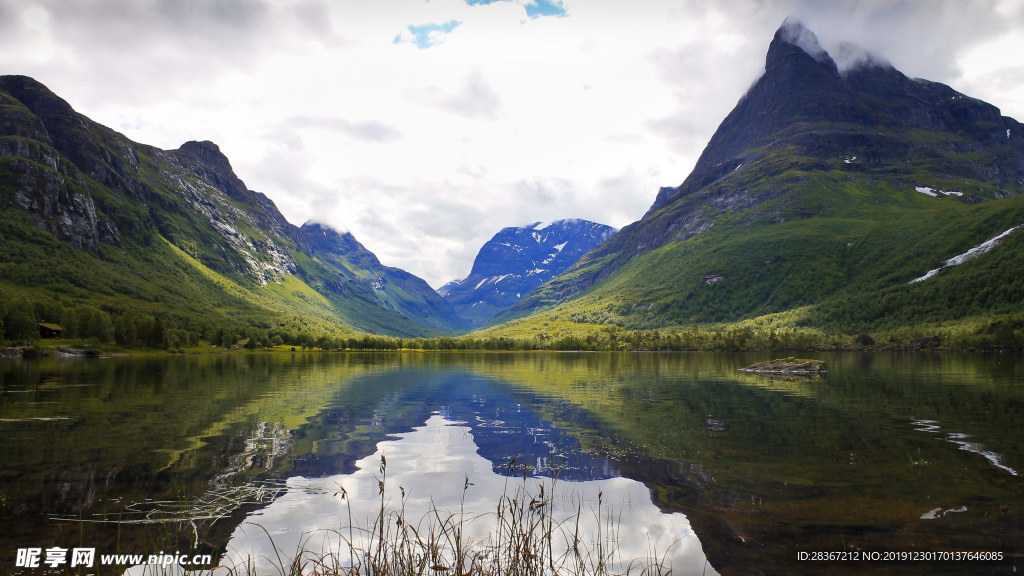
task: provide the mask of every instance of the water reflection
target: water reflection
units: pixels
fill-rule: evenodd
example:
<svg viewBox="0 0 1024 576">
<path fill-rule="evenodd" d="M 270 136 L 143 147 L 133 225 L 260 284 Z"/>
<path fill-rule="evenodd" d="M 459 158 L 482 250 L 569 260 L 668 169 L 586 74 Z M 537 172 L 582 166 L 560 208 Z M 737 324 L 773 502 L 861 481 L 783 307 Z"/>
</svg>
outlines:
<svg viewBox="0 0 1024 576">
<path fill-rule="evenodd" d="M 1024 442 L 1024 361 L 1013 355 L 821 354 L 831 372 L 818 382 L 787 382 L 746 376 L 735 369 L 769 358 L 762 354 L 267 354 L 50 362 L 0 362 L 0 573 L 10 573 L 19 549 L 33 546 L 96 547 L 97 552 L 195 551 L 219 556 L 233 534 L 232 547 L 260 546 L 257 524 L 244 524 L 249 536 L 238 536 L 240 523 L 279 493 L 289 496 L 264 510 L 267 515 L 299 497 L 312 497 L 330 529 L 347 525 L 347 504 L 330 498 L 339 490 L 328 479 L 363 478 L 372 494 L 377 449 L 419 433 L 435 410 L 449 433 L 472 441 L 456 464 L 474 472 L 466 497 L 479 498 L 484 511 L 494 513 L 496 501 L 490 487 L 516 457 L 516 485 L 539 491 L 536 475 L 559 475 L 558 489 L 581 489 L 593 518 L 594 485 L 603 492 L 605 510 L 623 510 L 623 526 L 634 509 L 680 512 L 700 539 L 699 549 L 720 574 L 852 574 L 866 567 L 796 563 L 796 552 L 816 549 L 1004 551 L 1006 561 L 979 567 L 989 573 L 1012 573 L 1024 550 Z M 388 450 L 390 491 L 401 485 L 416 498 L 431 475 L 406 473 L 413 480 L 398 482 L 399 457 Z M 199 526 L 200 544 L 190 524 L 117 524 L 117 520 L 150 519 L 223 517 Z M 898 573 L 964 573 L 969 565 L 899 565 Z M 441 484 L 460 497 L 465 478 L 456 473 Z M 450 459 L 448 452 L 429 446 L 418 456 Z M 675 521 L 660 514 L 635 525 Z M 303 522 L 286 533 L 295 535 L 309 528 Z M 624 493 L 613 506 L 610 494 Z"/>
<path fill-rule="evenodd" d="M 332 553 L 344 563 L 350 562 L 348 540 L 354 540 L 356 549 L 374 549 L 370 534 L 359 529 L 377 526 L 382 497 L 389 511 L 399 512 L 423 534 L 427 526 L 454 514 L 467 542 L 481 550 L 494 540 L 498 524 L 497 506 L 502 497 L 519 495 L 526 502 L 551 498 L 555 530 L 554 555 L 560 558 L 570 549 L 574 534 L 580 534 L 580 547 L 595 566 L 603 550 L 613 564 L 613 570 L 624 570 L 630 561 L 647 558 L 671 569 L 673 574 L 717 574 L 707 562 L 700 543 L 683 513 L 663 513 L 652 503 L 649 490 L 639 482 L 621 477 L 575 482 L 543 477 L 505 476 L 494 471 L 492 462 L 479 454 L 472 429 L 435 413 L 419 428 L 378 444 L 376 452 L 358 461 L 356 473 L 316 478 L 289 478 L 287 492 L 265 508 L 253 513 L 232 535 L 223 565 L 253 567 L 261 574 L 280 574 L 282 561 L 288 567 L 296 551 L 305 550 L 316 556 Z M 381 496 L 380 480 L 386 482 Z"/>
<path fill-rule="evenodd" d="M 1014 476 L 1020 476 L 1019 472 L 1005 464 L 1006 459 L 1004 455 L 985 449 L 983 443 L 967 441 L 971 436 L 965 433 L 951 432 L 942 433 L 941 427 L 937 421 L 931 420 L 915 420 L 911 423 L 916 431 L 937 434 L 939 438 L 957 446 L 962 450 L 980 455 L 995 467 L 1003 470 Z"/>
</svg>

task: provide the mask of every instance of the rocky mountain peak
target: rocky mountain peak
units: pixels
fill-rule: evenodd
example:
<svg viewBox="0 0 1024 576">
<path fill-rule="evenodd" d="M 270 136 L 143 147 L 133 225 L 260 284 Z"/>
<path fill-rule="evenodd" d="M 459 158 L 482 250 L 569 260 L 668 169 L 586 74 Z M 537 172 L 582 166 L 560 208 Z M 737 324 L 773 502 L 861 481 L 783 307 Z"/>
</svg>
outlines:
<svg viewBox="0 0 1024 576">
<path fill-rule="evenodd" d="M 31 77 L 18 75 L 0 76 L 0 91 L 6 92 L 21 102 L 35 115 L 41 117 L 45 116 L 62 117 L 66 119 L 72 118 L 75 113 L 71 106 L 65 101 L 52 92 L 44 85 Z"/>
<path fill-rule="evenodd" d="M 206 167 L 221 175 L 228 175 L 235 176 L 234 172 L 227 157 L 222 153 L 220 149 L 215 143 L 208 141 L 190 141 L 181 145 L 179 151 L 199 161 Z"/>
<path fill-rule="evenodd" d="M 581 219 L 566 219 L 549 222 L 534 222 L 525 226 L 503 228 L 481 247 L 468 278 L 447 283 L 438 290 L 460 315 L 478 325 L 483 325 L 498 312 L 512 305 L 529 292 L 567 269 L 595 246 L 615 234 L 616 228 Z"/>
<path fill-rule="evenodd" d="M 828 52 L 821 47 L 816 35 L 799 20 L 793 17 L 788 17 L 776 32 L 766 57 L 766 71 L 785 64 L 793 58 L 809 57 L 819 64 L 837 71 L 837 65 Z"/>
<path fill-rule="evenodd" d="M 230 196 L 239 199 L 250 200 L 250 194 L 245 184 L 238 177 L 233 170 L 229 160 L 215 143 L 208 141 L 190 141 L 185 143 L 177 150 L 179 157 L 188 168 L 207 179 Z"/>
<path fill-rule="evenodd" d="M 382 266 L 374 254 L 368 250 L 347 230 L 340 230 L 328 224 L 313 220 L 307 220 L 298 230 L 297 240 L 310 248 L 310 254 L 316 253 L 342 255 L 359 261 L 361 265 L 372 268 Z"/>
<path fill-rule="evenodd" d="M 335 237 L 350 234 L 347 229 L 340 229 L 330 224 L 311 219 L 304 222 L 300 228 L 308 233 L 319 234 L 325 237 Z"/>
<path fill-rule="evenodd" d="M 757 222 L 774 224 L 818 217 L 837 206 L 809 183 L 817 180 L 842 182 L 834 190 L 838 198 L 844 187 L 892 186 L 894 203 L 902 201 L 908 190 L 928 193 L 946 181 L 953 197 L 969 204 L 1018 194 L 1024 180 L 1024 125 L 1001 115 L 999 109 L 939 83 L 906 77 L 883 58 L 850 44 L 836 48 L 837 60 L 822 48 L 816 36 L 796 19 L 787 19 L 775 33 L 765 57 L 765 72 L 738 101 L 711 138 L 689 176 L 679 186 L 662 188 L 645 216 L 595 248 L 567 273 L 502 313 L 499 319 L 509 319 L 531 308 L 565 300 L 616 274 L 619 268 L 644 253 L 683 242 L 714 229 L 734 226 L 736 214 L 744 214 L 744 231 Z M 960 191 L 966 181 L 974 188 L 971 193 Z"/>
</svg>

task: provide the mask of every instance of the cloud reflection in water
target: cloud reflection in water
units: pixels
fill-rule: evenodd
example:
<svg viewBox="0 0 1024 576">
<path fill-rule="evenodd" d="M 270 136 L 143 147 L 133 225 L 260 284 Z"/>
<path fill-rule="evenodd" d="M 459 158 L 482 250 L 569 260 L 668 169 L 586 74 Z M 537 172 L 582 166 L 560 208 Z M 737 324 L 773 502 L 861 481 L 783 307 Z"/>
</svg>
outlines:
<svg viewBox="0 0 1024 576">
<path fill-rule="evenodd" d="M 640 482 L 620 477 L 577 482 L 538 477 L 506 476 L 495 473 L 491 462 L 479 454 L 470 428 L 434 413 L 423 426 L 378 444 L 376 453 L 359 460 L 355 473 L 321 478 L 289 478 L 287 492 L 267 507 L 253 513 L 232 535 L 224 565 L 251 564 L 262 574 L 278 574 L 278 553 L 287 565 L 297 549 L 317 554 L 332 553 L 346 560 L 350 556 L 343 535 L 349 535 L 349 505 L 357 548 L 369 544 L 357 527 L 372 527 L 380 509 L 379 479 L 382 454 L 387 463 L 384 499 L 394 512 L 404 505 L 404 517 L 422 532 L 434 517 L 432 510 L 436 506 L 442 519 L 465 508 L 464 539 L 485 544 L 497 526 L 496 510 L 502 495 L 526 494 L 525 501 L 539 494 L 543 483 L 546 496 L 553 495 L 555 557 L 568 547 L 578 518 L 582 545 L 592 551 L 599 545 L 615 551 L 613 571 L 625 571 L 631 560 L 656 557 L 675 574 L 717 574 L 707 563 L 699 540 L 683 513 L 664 514 L 652 503 L 649 490 Z"/>
</svg>

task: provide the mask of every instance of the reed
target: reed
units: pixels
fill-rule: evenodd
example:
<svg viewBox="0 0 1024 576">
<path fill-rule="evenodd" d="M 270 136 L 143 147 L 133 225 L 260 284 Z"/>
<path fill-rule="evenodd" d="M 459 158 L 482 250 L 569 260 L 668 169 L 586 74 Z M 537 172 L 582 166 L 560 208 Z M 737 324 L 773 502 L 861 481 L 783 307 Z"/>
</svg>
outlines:
<svg viewBox="0 0 1024 576">
<path fill-rule="evenodd" d="M 665 562 L 669 551 L 650 548 L 645 558 L 622 558 L 618 546 L 621 511 L 606 503 L 599 491 L 595 508 L 562 488 L 558 478 L 530 479 L 527 465 L 517 466 L 517 457 L 506 466 L 504 491 L 490 512 L 470 513 L 465 510 L 466 492 L 475 484 L 466 476 L 457 510 L 447 510 L 430 503 L 428 511 L 415 518 L 406 508 L 407 496 L 404 486 L 398 486 L 399 501 L 389 499 L 387 460 L 382 454 L 377 477 L 379 497 L 375 517 L 361 525 L 354 521 L 350 494 L 339 482 L 336 494 L 343 506 L 341 526 L 304 534 L 295 550 L 282 550 L 265 527 L 255 524 L 269 539 L 269 548 L 259 557 L 223 558 L 219 567 L 186 572 L 178 566 L 149 566 L 131 573 L 146 576 L 355 576 L 605 576 L 635 574 L 642 576 L 664 576 L 673 572 Z M 197 523 L 220 520 L 243 503 L 267 502 L 280 492 L 284 486 L 270 485 L 253 488 L 221 490 L 190 502 L 160 503 L 121 517 L 120 522 L 157 524 L 169 531 L 183 532 L 166 540 L 179 542 L 182 536 L 192 537 Z M 561 511 L 556 513 L 556 499 L 561 503 Z"/>
<path fill-rule="evenodd" d="M 428 512 L 418 518 L 410 518 L 406 508 L 406 490 L 399 486 L 400 500 L 395 504 L 385 497 L 388 482 L 386 457 L 381 456 L 378 483 L 380 499 L 376 517 L 364 527 L 353 524 L 349 493 L 341 485 L 336 495 L 346 504 L 348 525 L 324 531 L 329 538 L 306 538 L 292 554 L 284 554 L 273 545 L 272 569 L 257 570 L 251 558 L 210 573 L 232 576 L 499 576 L 609 576 L 617 574 L 635 574 L 643 576 L 663 576 L 672 572 L 664 563 L 667 552 L 650 549 L 646 558 L 621 558 L 617 546 L 620 512 L 605 504 L 599 493 L 596 509 L 587 509 L 582 502 L 574 502 L 575 514 L 560 519 L 555 512 L 554 500 L 566 496 L 558 494 L 559 483 L 557 478 L 530 485 L 524 470 L 521 481 L 513 475 L 516 459 L 509 464 L 505 493 L 496 501 L 494 511 L 472 514 L 465 511 L 465 493 L 473 484 L 469 477 L 465 480 L 458 510 L 443 510 L 432 503 Z M 581 518 L 587 514 L 596 514 L 598 527 L 595 534 L 581 534 Z M 472 538 L 469 529 L 478 523 L 487 523 L 492 527 L 485 538 Z M 334 543 L 317 546 L 313 541 Z"/>
</svg>

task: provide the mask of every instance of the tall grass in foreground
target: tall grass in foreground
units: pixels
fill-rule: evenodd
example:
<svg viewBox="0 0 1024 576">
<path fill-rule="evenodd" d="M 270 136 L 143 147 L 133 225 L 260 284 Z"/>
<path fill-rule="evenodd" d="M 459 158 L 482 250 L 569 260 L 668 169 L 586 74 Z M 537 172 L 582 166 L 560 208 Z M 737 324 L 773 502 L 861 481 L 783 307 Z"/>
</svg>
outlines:
<svg viewBox="0 0 1024 576">
<path fill-rule="evenodd" d="M 531 489 L 524 473 L 522 483 L 506 475 L 506 491 L 498 500 L 494 511 L 475 515 L 468 515 L 464 508 L 466 490 L 474 484 L 466 477 L 459 511 L 445 511 L 432 504 L 424 517 L 412 519 L 407 516 L 405 488 L 400 486 L 401 499 L 395 507 L 386 499 L 387 461 L 382 455 L 378 479 L 380 502 L 376 518 L 367 526 L 355 526 L 352 521 L 351 504 L 347 505 L 348 524 L 339 529 L 323 530 L 324 534 L 307 534 L 296 551 L 281 551 L 273 544 L 271 556 L 260 559 L 248 558 L 226 568 L 222 567 L 211 573 L 235 576 L 364 575 L 370 576 L 457 575 L 607 575 L 616 574 L 667 575 L 672 570 L 663 564 L 667 551 L 649 550 L 647 558 L 621 559 L 617 547 L 619 519 L 616 511 L 605 505 L 599 492 L 596 508 L 585 508 L 581 501 L 574 502 L 575 514 L 557 519 L 555 512 L 557 481 L 541 482 Z M 580 520 L 587 514 L 596 515 L 596 533 L 582 534 Z M 469 531 L 478 523 L 493 523 L 484 538 L 470 536 Z M 339 485 L 338 497 L 349 503 L 349 493 Z M 515 464 L 514 458 L 509 467 L 510 474 Z"/>
</svg>

